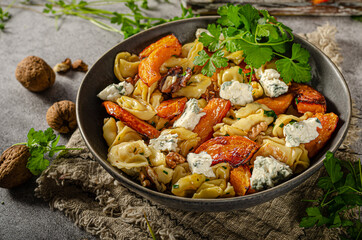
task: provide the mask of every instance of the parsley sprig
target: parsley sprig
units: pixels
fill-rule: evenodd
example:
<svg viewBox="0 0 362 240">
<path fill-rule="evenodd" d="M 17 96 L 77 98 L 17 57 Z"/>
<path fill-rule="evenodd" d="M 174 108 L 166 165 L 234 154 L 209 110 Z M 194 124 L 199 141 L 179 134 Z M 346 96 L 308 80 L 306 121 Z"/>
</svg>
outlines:
<svg viewBox="0 0 362 240">
<path fill-rule="evenodd" d="M 314 226 L 320 226 L 325 225 L 330 228 L 334 228 L 341 227 L 345 229 L 345 234 L 340 237 L 343 239 L 362 239 L 362 228 L 360 208 L 362 204 L 362 175 L 361 162 L 353 163 L 350 161 L 342 161 L 335 157 L 332 152 L 327 152 L 326 157 L 323 162 L 329 176 L 321 177 L 318 182 L 318 187 L 322 189 L 324 193 L 322 197 L 316 200 L 306 200 L 314 202 L 315 206 L 306 209 L 307 216 L 301 220 L 300 226 L 308 228 Z"/>
<path fill-rule="evenodd" d="M 47 152 L 49 157 L 53 157 L 57 152 L 64 150 L 83 150 L 80 148 L 67 148 L 63 145 L 57 145 L 59 141 L 60 137 L 55 135 L 53 129 L 49 128 L 43 132 L 42 130 L 36 131 L 32 127 L 27 135 L 27 142 L 15 144 L 16 145 L 25 145 L 29 148 L 30 156 L 27 163 L 27 167 L 33 175 L 38 175 L 42 173 L 49 165 L 49 160 L 44 157 Z"/>
<path fill-rule="evenodd" d="M 4 9 L 3 10 L 1 6 L 0 9 L 0 30 L 4 30 L 5 28 L 5 26 L 6 22 L 10 20 L 11 16 L 11 15 L 8 11 L 16 1 L 17 0 L 14 0 Z"/>
<path fill-rule="evenodd" d="M 168 19 L 149 17 L 144 14 L 141 8 L 148 9 L 148 0 L 142 0 L 141 7 L 135 2 L 138 0 L 102 0 L 89 2 L 81 0 L 80 1 L 74 0 L 70 1 L 60 0 L 46 0 L 48 1 L 45 5 L 43 12 L 55 18 L 56 22 L 64 16 L 75 16 L 89 21 L 95 25 L 105 30 L 118 33 L 127 38 L 141 31 L 160 24 L 182 19 L 190 18 L 195 16 L 190 9 L 186 9 L 181 3 L 182 14 L 181 16 Z M 99 8 L 99 6 L 108 5 L 118 3 L 123 3 L 130 13 L 110 11 Z M 118 28 L 113 24 L 121 26 Z"/>
<path fill-rule="evenodd" d="M 214 65 L 214 67 L 209 64 L 205 65 L 206 56 L 202 51 L 199 53 L 200 57 L 194 60 L 195 65 L 203 66 L 203 74 L 211 77 L 218 67 L 218 62 L 228 61 L 225 57 L 221 56 L 221 60 L 219 51 L 225 49 L 230 52 L 242 51 L 246 62 L 251 69 L 260 67 L 267 62 L 275 58 L 280 58 L 276 62 L 277 68 L 285 82 L 288 83 L 293 80 L 296 82 L 309 82 L 311 79 L 310 66 L 308 63 L 310 55 L 307 50 L 301 48 L 300 44 L 293 43 L 294 37 L 290 28 L 279 22 L 265 10 L 257 10 L 249 4 L 245 5 L 233 5 L 229 4 L 219 8 L 218 13 L 220 17 L 217 22 L 219 24 L 209 24 L 207 29 L 209 33 L 204 32 L 200 36 L 199 40 L 211 52 L 218 55 L 218 61 L 211 61 Z M 203 62 L 200 58 L 205 60 Z"/>
</svg>

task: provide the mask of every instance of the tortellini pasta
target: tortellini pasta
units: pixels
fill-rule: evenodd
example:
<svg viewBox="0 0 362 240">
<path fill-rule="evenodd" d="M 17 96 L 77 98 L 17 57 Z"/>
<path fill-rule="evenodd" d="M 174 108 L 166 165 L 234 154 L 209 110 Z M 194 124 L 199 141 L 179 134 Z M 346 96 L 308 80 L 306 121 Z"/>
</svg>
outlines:
<svg viewBox="0 0 362 240">
<path fill-rule="evenodd" d="M 172 178 L 172 185 L 173 185 L 180 179 L 186 176 L 191 174 L 191 171 L 189 167 L 189 165 L 186 161 L 186 163 L 179 164 L 174 168 L 174 172 Z"/>
<path fill-rule="evenodd" d="M 195 133 L 191 131 L 181 127 L 178 128 L 162 130 L 162 134 L 177 134 L 178 136 L 179 142 L 178 140 L 178 145 L 180 149 L 180 154 L 185 157 L 191 151 L 197 146 L 200 140 L 200 137 Z"/>
<path fill-rule="evenodd" d="M 108 161 L 114 166 L 120 169 L 130 169 L 134 168 L 145 167 L 149 165 L 147 158 L 151 156 L 152 152 L 151 151 L 144 142 L 142 139 L 138 141 L 128 142 L 124 142 L 114 146 L 110 148 L 108 155 Z"/>
<path fill-rule="evenodd" d="M 203 174 L 199 174 L 195 173 L 191 175 L 188 175 L 179 179 L 172 187 L 172 193 L 177 196 L 183 197 L 192 196 L 203 183 L 205 182 L 206 178 Z"/>
<path fill-rule="evenodd" d="M 163 100 L 163 97 L 161 92 L 157 90 L 151 95 L 149 102 L 154 109 L 156 109 L 160 104 Z"/>
<path fill-rule="evenodd" d="M 294 120 L 299 122 L 307 119 L 313 116 L 314 115 L 310 112 L 306 112 L 302 117 L 297 117 L 293 115 L 280 114 L 276 120 L 275 123 L 272 133 L 273 136 L 281 138 L 284 138 L 283 129 L 283 127 L 289 123 L 290 121 Z"/>
<path fill-rule="evenodd" d="M 211 79 L 208 77 L 201 74 L 196 74 L 198 75 L 193 75 L 188 82 L 186 87 L 184 87 L 179 90 L 172 95 L 174 97 L 184 96 L 188 98 L 196 98 L 196 99 L 200 98 L 202 94 L 204 94 L 206 90 L 211 84 Z"/>
<path fill-rule="evenodd" d="M 138 80 L 136 83 L 135 88 L 133 92 L 133 97 L 138 98 L 136 99 L 141 99 L 146 102 L 149 103 L 150 103 L 151 98 L 152 94 L 155 90 L 157 88 L 158 82 L 153 83 L 149 88 L 142 80 Z"/>
<path fill-rule="evenodd" d="M 271 156 L 280 161 L 285 163 L 292 169 L 293 173 L 299 173 L 303 171 L 309 167 L 310 161 L 308 157 L 308 151 L 304 147 L 304 143 L 297 147 L 285 147 L 285 140 L 275 137 L 264 137 L 261 148 L 254 154 L 253 159 L 254 159 L 258 156 L 262 156 L 266 157 Z"/>
<path fill-rule="evenodd" d="M 160 183 L 167 184 L 170 182 L 171 182 L 174 171 L 173 169 L 169 168 L 164 165 L 161 165 L 153 168 L 156 174 L 157 174 L 158 180 Z"/>
<path fill-rule="evenodd" d="M 140 63 L 140 61 L 137 55 L 131 54 L 127 52 L 120 52 L 122 53 L 118 53 L 115 59 L 114 66 L 114 73 L 116 76 L 120 81 L 124 81 L 126 78 L 131 77 L 133 78 L 137 73 L 138 71 L 138 66 Z"/>
<path fill-rule="evenodd" d="M 233 80 L 238 81 L 242 83 L 244 82 L 244 78 L 243 74 L 240 74 L 240 72 L 241 68 L 238 66 L 233 66 L 233 67 L 223 70 L 220 71 L 217 75 L 217 83 L 219 87 L 225 82 L 231 81 Z"/>
<path fill-rule="evenodd" d="M 224 162 L 217 164 L 213 166 L 212 165 L 212 169 L 216 177 L 216 179 L 225 179 L 227 181 L 229 180 L 230 174 L 230 170 L 231 168 L 229 164 Z"/>
<path fill-rule="evenodd" d="M 235 51 L 237 52 L 227 53 L 226 52 L 225 57 L 229 60 L 231 60 L 234 64 L 239 65 L 244 59 L 243 55 L 243 51 Z"/>
<path fill-rule="evenodd" d="M 261 85 L 261 84 L 256 81 L 252 81 L 251 84 L 252 88 L 253 86 L 252 94 L 254 99 L 256 99 L 260 98 L 264 95 L 264 91 Z"/>
<path fill-rule="evenodd" d="M 139 134 L 135 131 L 127 126 L 126 126 L 121 122 L 120 121 L 116 122 L 114 118 L 106 118 L 104 121 L 103 132 L 103 136 L 105 139 L 107 143 L 107 145 L 111 147 L 120 143 L 125 142 L 141 140 L 142 138 L 140 134 Z"/>
<path fill-rule="evenodd" d="M 226 180 L 224 179 L 214 179 L 216 180 L 212 180 L 204 182 L 197 190 L 194 194 L 192 198 L 216 198 L 222 195 L 224 191 L 226 188 Z"/>
<path fill-rule="evenodd" d="M 166 73 L 168 68 L 173 68 L 171 67 L 179 66 L 183 67 L 184 71 L 187 67 L 191 69 L 195 66 L 193 62 L 195 58 L 198 54 L 203 48 L 204 47 L 202 43 L 196 40 L 192 45 L 190 49 L 187 53 L 187 57 L 184 58 L 172 57 L 169 59 L 161 66 L 160 71 L 162 73 Z M 183 49 L 183 53 L 185 54 L 188 49 L 191 46 L 187 46 L 187 48 Z"/>
<path fill-rule="evenodd" d="M 119 120 L 116 124 L 117 128 L 117 134 L 113 142 L 110 147 L 119 144 L 123 142 L 129 142 L 133 141 L 142 140 L 142 136 L 134 130 L 131 128 L 125 125 L 120 121 Z"/>
<path fill-rule="evenodd" d="M 145 120 L 149 120 L 156 115 L 156 112 L 152 106 L 143 100 L 142 99 L 138 99 L 138 100 L 127 96 L 123 96 L 117 100 L 117 102 L 121 107 L 134 115 L 140 119 Z"/>
</svg>

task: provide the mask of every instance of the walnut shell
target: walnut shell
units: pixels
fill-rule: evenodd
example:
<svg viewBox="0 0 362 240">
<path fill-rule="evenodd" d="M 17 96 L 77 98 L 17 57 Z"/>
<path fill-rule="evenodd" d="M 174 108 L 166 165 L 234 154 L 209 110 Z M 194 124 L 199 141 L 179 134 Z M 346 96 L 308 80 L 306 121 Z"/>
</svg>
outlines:
<svg viewBox="0 0 362 240">
<path fill-rule="evenodd" d="M 4 151 L 0 158 L 0 187 L 5 188 L 12 188 L 20 185 L 24 183 L 28 180 L 33 176 L 30 171 L 26 167 L 28 159 L 31 155 L 27 146 L 23 145 L 17 145 L 11 147 Z"/>
<path fill-rule="evenodd" d="M 67 133 L 72 131 L 76 128 L 77 124 L 76 117 L 76 110 L 75 105 L 73 102 L 66 100 L 62 100 L 64 101 L 57 102 L 52 105 L 48 110 L 46 114 L 46 119 L 49 126 L 55 130 L 61 133 Z"/>
<path fill-rule="evenodd" d="M 55 74 L 52 68 L 42 59 L 38 57 L 34 56 L 28 56 L 18 63 L 15 73 L 16 79 L 26 88 L 31 91 L 36 92 L 44 91 L 45 90 L 53 85 L 55 81 Z"/>
</svg>

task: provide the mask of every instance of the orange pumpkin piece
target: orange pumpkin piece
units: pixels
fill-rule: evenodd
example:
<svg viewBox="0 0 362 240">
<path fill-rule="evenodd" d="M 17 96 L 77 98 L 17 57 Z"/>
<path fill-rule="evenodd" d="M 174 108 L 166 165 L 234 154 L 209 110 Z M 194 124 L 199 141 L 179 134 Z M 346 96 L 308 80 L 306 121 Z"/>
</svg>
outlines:
<svg viewBox="0 0 362 240">
<path fill-rule="evenodd" d="M 149 124 L 140 119 L 139 119 L 132 114 L 125 110 L 121 107 L 115 103 L 110 101 L 104 101 L 102 104 L 105 108 L 108 114 L 122 121 L 124 124 L 133 129 L 139 133 L 148 137 L 149 138 L 157 138 L 160 134 L 160 132 L 155 128 Z"/>
<path fill-rule="evenodd" d="M 293 100 L 294 96 L 292 93 L 288 93 L 275 98 L 273 98 L 267 97 L 256 100 L 256 102 L 260 103 L 265 105 L 271 109 L 278 115 L 286 112 L 286 111 L 291 104 Z"/>
<path fill-rule="evenodd" d="M 181 114 L 184 110 L 186 105 L 187 99 L 186 97 L 182 98 L 172 99 L 165 101 L 163 101 L 157 108 L 157 115 L 163 118 L 170 120 L 174 118 L 176 116 Z"/>
<path fill-rule="evenodd" d="M 308 157 L 310 158 L 316 155 L 319 151 L 326 143 L 330 138 L 336 127 L 339 119 L 337 115 L 333 113 L 324 114 L 320 113 L 316 113 L 313 117 L 317 117 L 321 123 L 322 127 L 323 128 L 317 128 L 319 135 L 317 138 L 308 143 L 304 144 L 305 147 L 307 151 L 308 149 Z"/>
<path fill-rule="evenodd" d="M 251 172 L 248 166 L 246 165 L 241 165 L 237 168 L 235 168 L 231 170 L 230 175 L 230 182 L 231 184 L 234 188 L 236 195 L 240 196 L 244 196 L 251 188 L 251 184 L 250 180 L 251 176 Z"/>
<path fill-rule="evenodd" d="M 152 52 L 161 47 L 177 47 L 180 45 L 181 45 L 178 39 L 172 34 L 170 34 L 160 39 L 154 43 L 145 48 L 139 55 L 140 59 L 142 59 L 149 56 Z"/>
<path fill-rule="evenodd" d="M 204 151 L 208 153 L 212 157 L 213 161 L 212 160 L 212 165 L 222 162 L 228 162 L 232 167 L 236 167 L 247 162 L 251 159 L 253 155 L 260 147 L 260 145 L 251 140 L 241 136 L 226 136 L 224 137 L 219 137 L 213 138 L 207 141 L 200 146 L 195 150 L 195 153 L 199 153 Z"/>
<path fill-rule="evenodd" d="M 310 86 L 305 84 L 293 83 L 290 89 L 295 95 L 295 101 L 296 107 L 298 112 L 304 114 L 305 112 L 320 113 L 325 113 L 326 111 L 326 101 L 324 96 L 316 90 L 311 87 Z"/>
<path fill-rule="evenodd" d="M 203 110 L 203 112 L 207 114 L 202 117 L 201 118 L 199 122 L 194 129 L 193 132 L 197 133 L 201 140 L 199 144 L 203 143 L 212 137 L 214 131 L 213 130 L 213 126 L 221 122 L 224 117 L 225 117 L 231 106 L 231 105 L 230 101 L 219 98 L 212 98 L 208 103 Z"/>
</svg>

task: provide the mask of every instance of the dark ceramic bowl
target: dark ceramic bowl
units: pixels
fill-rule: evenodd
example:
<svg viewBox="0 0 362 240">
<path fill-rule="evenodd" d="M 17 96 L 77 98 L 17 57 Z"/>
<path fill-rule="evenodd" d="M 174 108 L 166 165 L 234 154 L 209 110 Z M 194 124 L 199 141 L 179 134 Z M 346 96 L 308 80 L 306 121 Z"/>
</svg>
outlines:
<svg viewBox="0 0 362 240">
<path fill-rule="evenodd" d="M 191 211 L 227 211 L 251 207 L 273 199 L 286 193 L 308 179 L 314 173 L 322 166 L 323 157 L 327 150 L 334 152 L 340 145 L 346 135 L 351 115 L 351 99 L 347 85 L 340 72 L 327 56 L 318 49 L 306 41 L 296 36 L 295 42 L 301 43 L 310 53 L 313 79 L 311 84 L 325 96 L 327 100 L 328 112 L 335 112 L 339 117 L 339 122 L 336 130 L 327 144 L 311 162 L 311 166 L 304 172 L 273 188 L 250 195 L 231 198 L 217 199 L 194 199 L 179 197 L 162 193 L 143 187 L 118 169 L 112 166 L 107 160 L 107 146 L 102 134 L 103 119 L 107 116 L 105 109 L 101 105 L 101 100 L 95 96 L 109 84 L 118 82 L 113 72 L 114 59 L 119 52 L 126 51 L 137 54 L 150 44 L 164 36 L 172 33 L 176 35 L 182 44 L 194 41 L 196 28 L 206 28 L 209 23 L 215 22 L 216 17 L 201 17 L 192 19 L 182 20 L 162 25 L 142 32 L 118 44 L 102 56 L 92 67 L 84 78 L 77 95 L 77 120 L 82 135 L 88 147 L 99 162 L 111 175 L 129 189 L 146 198 L 169 207 Z"/>
</svg>

